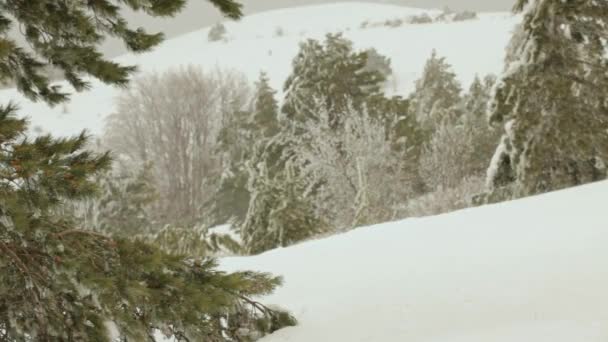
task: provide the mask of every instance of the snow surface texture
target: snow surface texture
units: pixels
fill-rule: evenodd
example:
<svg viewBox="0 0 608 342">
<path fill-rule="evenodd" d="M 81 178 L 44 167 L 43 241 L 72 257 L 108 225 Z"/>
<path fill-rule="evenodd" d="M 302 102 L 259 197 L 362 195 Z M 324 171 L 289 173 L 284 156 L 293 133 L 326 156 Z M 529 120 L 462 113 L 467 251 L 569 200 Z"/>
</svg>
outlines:
<svg viewBox="0 0 608 342">
<path fill-rule="evenodd" d="M 199 65 L 205 68 L 223 67 L 234 68 L 245 73 L 250 80 L 256 80 L 260 71 L 267 71 L 274 89 L 280 90 L 291 69 L 291 63 L 298 50 L 298 43 L 308 38 L 322 39 L 326 33 L 341 32 L 355 43 L 355 48 L 362 49 L 374 47 L 381 53 L 391 58 L 395 76 L 394 82 L 389 85 L 389 93 L 407 96 L 414 86 L 414 80 L 420 76 L 425 62 L 434 48 L 452 64 L 464 86 L 468 86 L 476 73 L 483 75 L 490 73 L 498 74 L 502 71 L 504 51 L 514 27 L 520 18 L 507 13 L 480 14 L 480 19 L 454 23 L 408 24 L 395 28 L 383 27 L 361 29 L 362 23 L 399 19 L 428 12 L 432 17 L 439 12 L 383 4 L 361 3 L 334 4 L 277 10 L 249 16 L 238 22 L 224 22 L 228 32 L 228 41 L 207 42 L 208 27 L 167 41 L 150 53 L 138 55 L 128 54 L 114 59 L 120 62 L 138 66 L 141 73 L 166 70 L 189 64 Z M 104 117 L 114 111 L 113 99 L 119 94 L 119 89 L 107 86 L 93 80 L 91 91 L 73 95 L 71 102 L 51 109 L 44 103 L 32 103 L 12 89 L 0 91 L 0 101 L 4 103 L 11 99 L 20 105 L 22 114 L 31 117 L 34 129 L 61 135 L 75 135 L 85 128 L 96 135 L 103 130 Z M 276 35 L 279 27 L 284 31 L 282 36 Z"/>
<path fill-rule="evenodd" d="M 426 218 L 412 219 L 362 228 L 340 235 L 268 252 L 259 256 L 222 259 L 222 267 L 229 271 L 253 269 L 283 275 L 286 284 L 272 295 L 263 299 L 264 303 L 276 304 L 291 311 L 299 320 L 298 326 L 281 330 L 263 339 L 264 342 L 308 342 L 312 341 L 429 342 L 574 342 L 608 341 L 608 234 L 605 205 L 608 192 L 608 181 L 531 198 Z"/>
</svg>

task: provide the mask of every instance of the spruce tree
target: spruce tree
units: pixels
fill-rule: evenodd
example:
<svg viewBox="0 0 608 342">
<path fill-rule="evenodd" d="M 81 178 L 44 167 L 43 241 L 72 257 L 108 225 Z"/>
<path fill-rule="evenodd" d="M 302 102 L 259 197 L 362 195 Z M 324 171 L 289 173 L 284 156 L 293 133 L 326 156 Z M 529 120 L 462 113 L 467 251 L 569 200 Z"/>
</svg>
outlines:
<svg viewBox="0 0 608 342">
<path fill-rule="evenodd" d="M 464 111 L 466 114 L 470 114 L 476 117 L 483 117 L 487 116 L 488 106 L 492 93 L 492 88 L 496 82 L 496 77 L 493 75 L 488 75 L 482 79 L 477 75 L 476 75 L 473 82 L 470 87 L 468 92 L 464 97 Z"/>
<path fill-rule="evenodd" d="M 382 55 L 374 48 L 370 48 L 365 51 L 367 59 L 367 63 L 363 70 L 368 71 L 376 71 L 380 73 L 384 78 L 386 83 L 393 73 L 391 63 L 391 59 L 387 57 Z"/>
<path fill-rule="evenodd" d="M 99 196 L 74 203 L 73 208 L 73 215 L 78 222 L 89 229 L 115 236 L 128 237 L 139 234 L 153 233 L 157 228 L 157 222 L 155 222 L 154 206 L 158 198 L 158 194 L 154 186 L 153 171 L 151 164 L 146 164 L 134 173 L 125 166 L 118 166 L 115 161 L 113 170 L 96 177 L 95 182 L 100 189 Z"/>
<path fill-rule="evenodd" d="M 118 338 L 124 341 L 154 340 L 153 334 L 159 331 L 178 340 L 251 341 L 294 321 L 289 315 L 273 310 L 253 301 L 248 297 L 267 294 L 280 284 L 280 279 L 264 273 L 246 272 L 227 274 L 218 270 L 214 260 L 167 254 L 151 244 L 101 234 L 77 225 L 70 216 L 61 214 L 66 203 L 87 198 L 96 194 L 95 177 L 111 166 L 108 153 L 98 154 L 86 150 L 87 138 L 85 134 L 70 138 L 54 138 L 48 134 L 30 140 L 27 135 L 27 121 L 16 118 L 16 107 L 9 104 L 0 107 L 0 336 L 3 341 L 108 341 Z M 66 100 L 69 95 L 50 83 L 43 73 L 45 67 L 52 65 L 62 70 L 67 81 L 78 91 L 88 87 L 83 77 L 90 75 L 110 84 L 124 85 L 134 68 L 105 60 L 96 48 L 105 37 L 113 36 L 123 40 L 130 49 L 137 52 L 146 51 L 161 41 L 163 35 L 146 33 L 141 29 L 131 30 L 120 14 L 124 6 L 156 16 L 171 16 L 184 6 L 184 0 L 75 1 L 35 0 L 0 2 L 0 82 L 14 81 L 20 91 L 30 98 L 56 104 Z M 13 21 L 21 26 L 32 49 L 32 53 L 21 48 L 5 34 Z M 227 16 L 240 17 L 240 6 L 230 0 L 212 0 Z"/>
<path fill-rule="evenodd" d="M 108 325 L 115 326 L 121 337 L 131 340 L 144 340 L 157 329 L 177 338 L 224 340 L 224 336 L 237 337 L 239 327 L 254 330 L 253 321 L 262 320 L 257 333 L 269 332 L 289 321 L 284 314 L 265 309 L 253 314 L 247 314 L 251 308 L 247 296 L 267 293 L 280 283 L 280 279 L 252 272 L 225 274 L 216 270 L 213 260 L 190 259 L 182 255 L 169 255 L 150 245 L 107 236 L 77 226 L 69 217 L 58 215 L 56 210 L 66 201 L 86 198 L 95 192 L 96 186 L 91 177 L 110 167 L 108 154 L 96 155 L 83 149 L 87 141 L 85 134 L 67 139 L 55 139 L 49 136 L 42 136 L 32 140 L 25 138 L 27 123 L 14 117 L 15 107 L 0 107 L 0 162 L 2 166 L 0 193 L 0 269 L 0 326 L 4 341 L 71 341 L 75 340 L 110 341 Z M 234 315 L 248 317 L 249 321 L 231 321 Z M 233 322 L 235 326 L 222 326 L 223 319 Z"/>
<path fill-rule="evenodd" d="M 432 130 L 440 122 L 444 119 L 449 118 L 454 119 L 460 115 L 457 108 L 461 101 L 461 87 L 451 67 L 446 61 L 444 57 L 438 57 L 434 49 L 432 55 L 426 63 L 421 78 L 416 81 L 415 91 L 410 95 L 410 110 L 423 125 L 425 129 Z"/>
<path fill-rule="evenodd" d="M 494 124 L 505 126 L 501 143 L 496 151 L 488 173 L 488 182 L 495 193 L 505 186 L 512 190 L 514 196 L 523 196 L 567 187 L 605 178 L 608 158 L 608 106 L 605 95 L 608 88 L 608 79 L 606 53 L 606 37 L 608 33 L 608 3 L 601 1 L 570 0 L 566 1 L 534 0 L 519 0 L 514 10 L 524 13 L 523 22 L 510 45 L 509 62 L 494 94 L 491 110 L 491 119 Z"/>
<path fill-rule="evenodd" d="M 254 105 L 252 121 L 253 121 L 254 131 L 261 133 L 261 137 L 265 137 L 268 138 L 274 136 L 279 132 L 278 109 L 278 104 L 276 98 L 275 99 L 276 91 L 269 85 L 269 79 L 266 73 L 261 72 L 258 80 L 255 85 Z"/>
<path fill-rule="evenodd" d="M 367 103 L 366 110 L 369 116 L 383 124 L 384 128 L 385 138 L 391 144 L 393 151 L 400 154 L 402 168 L 400 172 L 403 178 L 407 180 L 408 185 L 411 185 L 411 196 L 424 191 L 424 184 L 418 173 L 417 167 L 421 153 L 426 137 L 426 133 L 420 123 L 415 116 L 410 110 L 410 101 L 399 96 L 387 97 L 381 95 L 372 97 Z"/>
<path fill-rule="evenodd" d="M 210 201 L 211 208 L 210 212 L 213 217 L 212 225 L 217 225 L 227 223 L 237 224 L 242 221 L 246 213 L 249 202 L 249 193 L 247 190 L 247 173 L 244 168 L 244 164 L 249 157 L 251 148 L 250 142 L 254 140 L 253 126 L 250 121 L 251 111 L 238 111 L 227 117 L 220 132 L 218 142 L 217 152 L 222 155 L 223 165 L 223 170 L 218 188 Z"/>
<path fill-rule="evenodd" d="M 386 79 L 378 70 L 367 70 L 367 53 L 364 51 L 354 52 L 353 43 L 339 34 L 328 34 L 323 42 L 312 39 L 300 44 L 300 49 L 293 61 L 293 69 L 284 86 L 285 99 L 282 110 L 288 118 L 302 122 L 308 119 L 314 119 L 320 105 L 332 113 L 331 126 L 338 126 L 341 120 L 340 113 L 345 113 L 349 106 L 360 107 L 369 97 L 379 94 L 381 86 Z"/>
<path fill-rule="evenodd" d="M 249 173 L 249 182 L 248 187 L 251 194 L 251 199 L 247 215 L 240 229 L 246 252 L 250 254 L 257 254 L 276 247 L 285 247 L 312 237 L 328 230 L 328 224 L 320 217 L 316 201 L 309 191 L 310 182 L 293 161 L 293 145 L 298 143 L 288 135 L 279 135 L 271 139 L 267 139 L 256 144 L 253 155 L 246 165 Z"/>
<path fill-rule="evenodd" d="M 489 75 L 482 79 L 476 76 L 467 93 L 463 96 L 462 113 L 456 120 L 442 120 L 435 129 L 429 140 L 424 146 L 420 162 L 420 172 L 425 181 L 426 187 L 431 191 L 455 189 L 468 182 L 472 179 L 484 179 L 485 171 L 499 140 L 499 131 L 487 125 L 487 109 L 491 93 L 495 80 L 495 76 Z"/>
<path fill-rule="evenodd" d="M 248 185 L 249 174 L 246 168 L 246 163 L 251 157 L 253 153 L 252 141 L 265 141 L 277 135 L 280 129 L 278 117 L 278 104 L 275 98 L 276 91 L 270 86 L 268 75 L 262 71 L 255 86 L 251 111 L 245 112 L 226 123 L 220 135 L 220 151 L 225 154 L 226 164 L 219 188 L 213 199 L 213 213 L 215 217 L 215 224 L 230 222 L 235 225 L 242 223 L 247 213 L 250 200 Z"/>
</svg>

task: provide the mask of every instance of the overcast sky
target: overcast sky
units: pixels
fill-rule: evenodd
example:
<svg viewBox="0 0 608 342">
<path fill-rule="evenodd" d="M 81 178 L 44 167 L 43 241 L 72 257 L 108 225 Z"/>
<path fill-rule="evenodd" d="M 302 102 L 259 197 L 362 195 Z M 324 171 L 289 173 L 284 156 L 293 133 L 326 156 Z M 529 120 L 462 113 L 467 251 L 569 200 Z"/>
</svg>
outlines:
<svg viewBox="0 0 608 342">
<path fill-rule="evenodd" d="M 142 26 L 152 32 L 163 31 L 168 37 L 172 37 L 214 24 L 222 19 L 217 10 L 210 5 L 204 0 L 189 0 L 187 8 L 175 18 L 163 19 L 154 19 L 142 14 L 127 13 L 126 18 L 134 26 Z M 440 8 L 447 6 L 456 10 L 469 9 L 479 11 L 507 11 L 511 9 L 515 0 L 374 0 L 359 0 L 367 2 L 388 3 L 427 8 Z M 314 4 L 338 2 L 340 0 L 241 0 L 246 14 L 274 9 Z M 122 44 L 114 40 L 105 43 L 102 50 L 108 57 L 120 55 L 126 51 Z M 311 18 L 311 26 L 315 19 Z M 348 12 L 343 14 L 347 16 Z"/>
</svg>

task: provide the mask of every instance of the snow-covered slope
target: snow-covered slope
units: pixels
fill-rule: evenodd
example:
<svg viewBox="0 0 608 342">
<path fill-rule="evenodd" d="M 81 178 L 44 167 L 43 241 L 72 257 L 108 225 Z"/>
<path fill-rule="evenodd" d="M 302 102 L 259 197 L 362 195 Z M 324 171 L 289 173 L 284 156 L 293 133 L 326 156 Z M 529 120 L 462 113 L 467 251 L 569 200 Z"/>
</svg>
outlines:
<svg viewBox="0 0 608 342">
<path fill-rule="evenodd" d="M 167 41 L 152 52 L 141 55 L 126 55 L 115 59 L 121 62 L 138 65 L 141 72 L 160 71 L 191 63 L 209 69 L 217 66 L 234 68 L 242 71 L 253 81 L 261 70 L 267 71 L 275 88 L 280 89 L 290 70 L 291 62 L 297 51 L 299 42 L 307 38 L 322 38 L 326 33 L 342 31 L 348 37 L 354 41 L 357 48 L 375 47 L 379 52 L 391 57 L 396 79 L 391 89 L 395 94 L 407 95 L 413 86 L 433 48 L 446 57 L 466 86 L 476 74 L 499 73 L 502 68 L 504 50 L 514 26 L 519 19 L 506 13 L 482 14 L 478 20 L 454 23 L 408 24 L 395 28 L 383 27 L 362 29 L 361 24 L 366 21 L 379 22 L 427 12 L 433 16 L 434 12 L 391 5 L 368 3 L 342 3 L 278 10 L 250 16 L 239 22 L 226 22 L 230 38 L 229 42 L 207 42 L 208 29 L 203 29 Z M 21 105 L 22 113 L 31 116 L 34 125 L 56 134 L 75 134 L 85 128 L 97 134 L 102 130 L 104 117 L 113 111 L 113 100 L 120 90 L 94 82 L 92 91 L 74 95 L 72 101 L 66 105 L 50 109 L 43 103 L 32 104 L 13 90 L 0 91 L 0 101 L 14 100 Z M 279 26 L 285 33 L 278 38 L 275 33 Z"/>
<path fill-rule="evenodd" d="M 300 321 L 299 326 L 282 330 L 265 338 L 265 342 L 289 341 L 294 342 L 326 341 L 347 342 L 489 342 L 597 342 L 608 342 L 608 227 L 606 209 L 608 181 L 523 200 L 461 211 L 435 217 L 412 219 L 362 228 L 345 234 L 273 251 L 254 257 L 224 259 L 223 266 L 226 270 L 254 269 L 284 275 L 286 284 L 263 302 L 280 305 L 292 311 Z"/>
</svg>

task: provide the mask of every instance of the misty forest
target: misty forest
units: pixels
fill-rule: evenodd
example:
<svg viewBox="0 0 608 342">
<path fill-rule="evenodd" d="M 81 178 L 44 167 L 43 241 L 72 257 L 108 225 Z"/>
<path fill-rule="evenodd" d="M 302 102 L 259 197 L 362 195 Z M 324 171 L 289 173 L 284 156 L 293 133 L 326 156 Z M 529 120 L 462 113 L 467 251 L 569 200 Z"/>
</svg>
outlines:
<svg viewBox="0 0 608 342">
<path fill-rule="evenodd" d="M 207 0 L 224 19 L 174 39 L 139 27 L 128 13 L 176 21 L 187 0 L 0 0 L 0 342 L 143 341 L 382 341 L 605 341 L 608 337 L 608 234 L 605 223 L 608 165 L 608 2 L 604 0 L 515 0 L 512 12 L 489 13 L 457 9 L 421 9 L 370 2 L 349 2 L 289 8 L 247 15 L 238 0 Z M 119 40 L 129 51 L 124 56 L 108 57 L 102 49 L 107 39 Z"/>
</svg>

